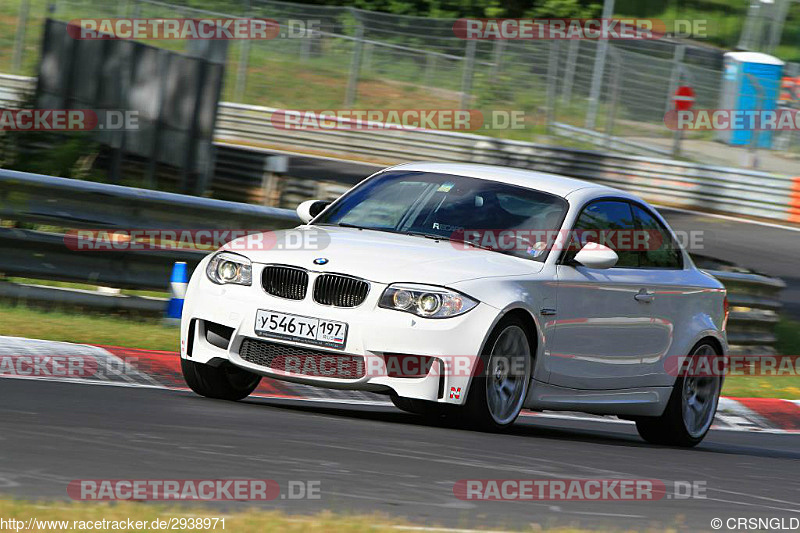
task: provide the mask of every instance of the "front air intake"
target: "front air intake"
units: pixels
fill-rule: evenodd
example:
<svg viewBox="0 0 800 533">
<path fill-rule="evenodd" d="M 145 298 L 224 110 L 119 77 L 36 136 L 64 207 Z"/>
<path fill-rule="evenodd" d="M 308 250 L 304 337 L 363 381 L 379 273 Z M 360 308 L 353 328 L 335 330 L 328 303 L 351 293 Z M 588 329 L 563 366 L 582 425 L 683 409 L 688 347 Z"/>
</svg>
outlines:
<svg viewBox="0 0 800 533">
<path fill-rule="evenodd" d="M 316 302 L 325 305 L 340 307 L 355 307 L 363 303 L 369 291 L 369 283 L 360 279 L 348 276 L 333 274 L 322 274 L 316 280 L 314 286 L 313 297 Z"/>
<path fill-rule="evenodd" d="M 262 273 L 262 286 L 267 293 L 278 297 L 294 300 L 301 300 L 305 298 L 309 279 L 308 274 L 305 270 L 298 268 L 283 266 L 270 265 L 265 267 Z"/>
</svg>

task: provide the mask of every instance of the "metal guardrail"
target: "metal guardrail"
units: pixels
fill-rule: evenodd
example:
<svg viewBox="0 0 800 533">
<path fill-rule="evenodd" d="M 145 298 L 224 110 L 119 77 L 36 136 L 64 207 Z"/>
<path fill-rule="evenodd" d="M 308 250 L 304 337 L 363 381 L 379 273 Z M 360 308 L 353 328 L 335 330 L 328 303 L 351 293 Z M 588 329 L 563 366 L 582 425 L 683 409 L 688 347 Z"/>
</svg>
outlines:
<svg viewBox="0 0 800 533">
<path fill-rule="evenodd" d="M 608 154 L 601 152 L 564 148 L 458 132 L 388 128 L 376 123 L 374 128 L 357 127 L 346 119 L 338 119 L 337 129 L 286 129 L 274 126 L 271 119 L 274 108 L 222 102 L 219 108 L 215 136 L 217 141 L 238 143 L 265 148 L 282 148 L 366 159 L 384 163 L 404 162 L 413 159 L 498 164 L 561 174 L 628 190 L 662 204 L 800 223 L 800 178 L 750 170 L 692 163 L 660 158 Z M 214 176 L 227 176 L 253 172 L 252 180 L 260 180 L 263 169 L 217 166 Z M 0 87 L 18 87 L 24 77 L 0 75 Z M 28 78 L 31 86 L 35 78 Z"/>
<path fill-rule="evenodd" d="M 291 227 L 300 222 L 293 211 L 84 181 L 36 175 L 0 169 L 0 218 L 66 228 L 185 229 L 274 229 Z M 96 285 L 135 289 L 166 290 L 169 284 L 169 274 L 175 261 L 186 261 L 192 270 L 207 252 L 192 250 L 156 250 L 75 251 L 66 245 L 64 234 L 13 228 L 0 228 L 0 272 L 10 276 L 88 283 Z M 735 351 L 742 353 L 770 353 L 775 342 L 774 327 L 778 319 L 779 292 L 786 285 L 780 280 L 759 275 L 716 260 L 697 257 L 697 264 L 722 281 L 728 289 L 731 308 L 729 339 Z M 153 313 L 163 308 L 164 301 L 150 298 L 102 295 L 84 291 L 0 282 L 0 297 L 8 299 L 65 303 L 108 310 L 126 309 L 142 313 Z"/>
<path fill-rule="evenodd" d="M 75 228 L 104 228 L 171 229 L 259 229 L 266 230 L 290 226 L 299 220 L 292 211 L 274 208 L 143 189 L 24 173 L 10 170 L 0 170 L 0 217 L 21 221 Z"/>
<path fill-rule="evenodd" d="M 775 334 L 775 327 L 779 320 L 779 312 L 781 308 L 780 293 L 786 285 L 781 279 L 765 276 L 719 260 L 700 256 L 692 256 L 696 265 L 722 282 L 726 286 L 730 310 L 728 332 L 728 340 L 732 353 L 765 355 L 775 353 L 774 345 L 777 340 Z"/>
<path fill-rule="evenodd" d="M 277 109 L 222 102 L 220 106 L 216 134 L 218 140 L 235 141 L 268 147 L 288 147 L 376 160 L 388 163 L 417 159 L 495 164 L 556 173 L 628 190 L 657 203 L 800 223 L 800 179 L 772 173 L 647 157 L 619 155 L 551 146 L 450 131 L 406 130 L 376 126 L 372 128 L 359 127 L 346 119 L 338 119 L 338 128 L 322 129 L 286 129 L 274 126 L 270 118 Z"/>
<path fill-rule="evenodd" d="M 37 175 L 0 169 L 0 219 L 52 226 L 65 229 L 170 229 L 271 230 L 292 227 L 300 223 L 294 211 L 99 183 Z M 163 290 L 169 288 L 169 274 L 175 261 L 185 261 L 193 268 L 206 253 L 195 250 L 73 250 L 68 247 L 63 234 L 12 228 L 0 228 L 0 271 L 10 276 L 87 283 L 121 288 Z"/>
<path fill-rule="evenodd" d="M 0 108 L 13 108 L 18 106 L 34 91 L 36 78 L 6 74 L 0 74 Z"/>
</svg>

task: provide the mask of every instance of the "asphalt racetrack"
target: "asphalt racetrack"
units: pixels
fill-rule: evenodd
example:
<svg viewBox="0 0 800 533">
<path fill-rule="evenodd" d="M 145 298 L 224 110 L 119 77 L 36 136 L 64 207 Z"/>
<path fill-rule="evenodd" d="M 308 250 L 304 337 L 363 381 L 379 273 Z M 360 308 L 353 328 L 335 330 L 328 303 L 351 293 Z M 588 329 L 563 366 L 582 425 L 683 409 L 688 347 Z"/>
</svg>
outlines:
<svg viewBox="0 0 800 533">
<path fill-rule="evenodd" d="M 0 493 L 32 500 L 66 500 L 69 481 L 81 479 L 275 479 L 282 488 L 290 481 L 319 481 L 320 499 L 206 503 L 229 510 L 253 507 L 278 508 L 293 513 L 312 513 L 327 509 L 344 512 L 383 513 L 407 518 L 418 524 L 465 528 L 491 528 L 569 525 L 606 529 L 681 527 L 690 530 L 711 530 L 710 519 L 737 517 L 800 517 L 800 435 L 713 430 L 700 446 L 691 450 L 651 446 L 640 440 L 630 424 L 618 422 L 564 420 L 525 415 L 506 434 L 488 434 L 428 424 L 418 417 L 384 406 L 257 398 L 237 403 L 205 399 L 188 392 L 20 379 L 1 379 Z M 677 499 L 669 496 L 655 501 L 465 501 L 454 497 L 453 484 L 464 479 L 567 479 L 571 478 L 663 480 L 670 495 L 675 480 L 702 487 L 702 498 Z"/>
</svg>

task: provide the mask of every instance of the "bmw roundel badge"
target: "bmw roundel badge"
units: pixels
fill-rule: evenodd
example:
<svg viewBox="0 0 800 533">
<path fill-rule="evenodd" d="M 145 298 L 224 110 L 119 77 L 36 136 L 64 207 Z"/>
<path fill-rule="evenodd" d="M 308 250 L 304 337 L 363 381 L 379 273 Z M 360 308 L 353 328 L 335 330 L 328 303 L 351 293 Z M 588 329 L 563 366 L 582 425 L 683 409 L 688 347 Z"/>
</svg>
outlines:
<svg viewBox="0 0 800 533">
<path fill-rule="evenodd" d="M 324 265 L 328 263 L 330 261 L 326 258 L 322 257 L 321 258 L 317 258 L 313 260 L 313 263 L 316 265 Z"/>
</svg>

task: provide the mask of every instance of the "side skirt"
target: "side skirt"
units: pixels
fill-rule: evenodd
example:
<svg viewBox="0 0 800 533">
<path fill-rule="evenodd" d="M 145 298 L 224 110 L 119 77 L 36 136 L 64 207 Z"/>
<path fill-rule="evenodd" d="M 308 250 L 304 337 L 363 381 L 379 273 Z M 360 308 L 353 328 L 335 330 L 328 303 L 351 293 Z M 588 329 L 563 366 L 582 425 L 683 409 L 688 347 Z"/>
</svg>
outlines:
<svg viewBox="0 0 800 533">
<path fill-rule="evenodd" d="M 646 387 L 627 389 L 603 390 L 585 390 L 560 387 L 537 381 L 532 380 L 524 408 L 534 410 L 575 411 L 603 415 L 658 416 L 663 413 L 672 391 L 672 387 Z"/>
</svg>

